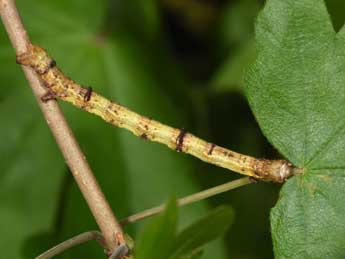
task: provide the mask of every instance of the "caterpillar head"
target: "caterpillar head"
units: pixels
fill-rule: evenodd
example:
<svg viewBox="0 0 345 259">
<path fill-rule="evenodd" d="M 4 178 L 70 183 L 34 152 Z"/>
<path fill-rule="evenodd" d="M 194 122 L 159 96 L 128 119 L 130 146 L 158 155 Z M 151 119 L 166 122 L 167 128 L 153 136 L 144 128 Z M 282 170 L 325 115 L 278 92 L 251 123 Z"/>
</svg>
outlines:
<svg viewBox="0 0 345 259">
<path fill-rule="evenodd" d="M 43 48 L 33 45 L 30 44 L 28 47 L 26 52 L 17 55 L 17 56 L 16 60 L 18 64 L 29 66 L 33 68 L 38 74 L 43 74 L 47 72 L 48 70 L 56 65 L 55 61 L 51 58 Z"/>
</svg>

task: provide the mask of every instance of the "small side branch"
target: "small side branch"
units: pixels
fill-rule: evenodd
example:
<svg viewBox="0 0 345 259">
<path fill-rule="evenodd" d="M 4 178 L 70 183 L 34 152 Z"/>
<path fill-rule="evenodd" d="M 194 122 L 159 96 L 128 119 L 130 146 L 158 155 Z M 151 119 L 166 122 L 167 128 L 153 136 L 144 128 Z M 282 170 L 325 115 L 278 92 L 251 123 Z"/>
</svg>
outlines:
<svg viewBox="0 0 345 259">
<path fill-rule="evenodd" d="M 206 199 L 213 196 L 229 191 L 251 183 L 252 182 L 249 177 L 245 177 L 237 180 L 231 181 L 227 183 L 208 189 L 188 196 L 182 198 L 177 201 L 178 206 L 182 206 Z M 165 204 L 158 206 L 138 213 L 121 220 L 120 223 L 124 226 L 152 216 L 160 213 L 165 209 Z"/>
<path fill-rule="evenodd" d="M 101 233 L 97 231 L 90 231 L 78 235 L 71 238 L 53 247 L 47 251 L 40 255 L 35 258 L 36 259 L 49 259 L 62 253 L 71 248 L 87 242 L 92 240 L 96 240 L 104 249 L 106 249 L 103 237 Z"/>
<path fill-rule="evenodd" d="M 47 103 L 42 102 L 41 98 L 47 91 L 41 83 L 40 79 L 36 72 L 31 67 L 23 66 L 23 70 L 47 122 L 62 153 L 93 215 L 103 234 L 108 250 L 112 251 L 118 246 L 125 242 L 122 233 L 121 227 L 117 221 L 92 172 L 76 140 L 63 115 L 60 109 L 55 101 L 51 101 Z M 13 46 L 17 54 L 27 52 L 31 44 L 24 28 L 13 0 L 0 0 L 0 12 L 1 18 Z M 50 62 L 49 67 L 54 67 L 54 62 Z"/>
</svg>

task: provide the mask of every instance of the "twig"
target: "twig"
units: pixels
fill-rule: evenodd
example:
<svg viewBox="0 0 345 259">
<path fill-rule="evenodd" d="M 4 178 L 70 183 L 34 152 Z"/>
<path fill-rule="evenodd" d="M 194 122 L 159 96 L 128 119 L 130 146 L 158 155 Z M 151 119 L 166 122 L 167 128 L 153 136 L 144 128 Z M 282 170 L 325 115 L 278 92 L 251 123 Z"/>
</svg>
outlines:
<svg viewBox="0 0 345 259">
<path fill-rule="evenodd" d="M 46 89 L 41 85 L 40 80 L 34 70 L 27 66 L 23 66 L 24 73 L 32 89 L 47 122 L 64 157 L 76 181 L 94 216 L 105 239 L 107 248 L 112 251 L 119 245 L 124 243 L 121 227 L 118 223 L 97 182 L 76 140 L 56 102 L 52 101 L 48 103 L 43 103 L 40 98 L 46 93 Z M 13 0 L 0 0 L 0 12 L 1 18 L 14 48 L 17 54 L 26 52 L 31 44 L 24 28 Z"/>
<path fill-rule="evenodd" d="M 82 244 L 91 240 L 96 240 L 102 247 L 107 248 L 105 247 L 104 246 L 104 241 L 103 237 L 101 233 L 97 231 L 90 231 L 78 235 L 71 238 L 53 247 L 47 251 L 40 255 L 35 258 L 36 259 L 48 259 L 60 254 L 69 249 L 78 245 Z"/>
<path fill-rule="evenodd" d="M 184 152 L 192 155 L 202 160 L 236 172 L 245 175 L 261 180 L 267 180 L 277 182 L 283 182 L 294 173 L 294 167 L 285 160 L 274 160 L 258 159 L 238 153 L 205 141 L 189 133 L 184 129 L 176 129 L 140 115 L 117 103 L 113 102 L 94 92 L 89 88 L 84 88 L 72 80 L 65 76 L 57 66 L 55 61 L 49 56 L 45 50 L 38 46 L 32 45 L 24 52 L 17 56 L 18 63 L 32 67 L 38 74 L 48 91 L 45 97 L 46 101 L 51 99 L 58 98 L 71 103 L 77 107 L 99 116 L 109 123 L 119 127 L 125 128 L 144 139 L 150 140 L 164 144 L 173 149 L 179 152 Z"/>
<path fill-rule="evenodd" d="M 231 181 L 227 183 L 208 189 L 185 197 L 178 200 L 177 201 L 178 206 L 182 206 L 186 205 L 217 195 L 237 188 L 251 183 L 250 177 L 245 177 L 237 180 Z M 154 215 L 161 213 L 165 209 L 165 204 L 158 206 L 138 213 L 121 220 L 120 222 L 122 226 L 124 226 Z"/>
</svg>

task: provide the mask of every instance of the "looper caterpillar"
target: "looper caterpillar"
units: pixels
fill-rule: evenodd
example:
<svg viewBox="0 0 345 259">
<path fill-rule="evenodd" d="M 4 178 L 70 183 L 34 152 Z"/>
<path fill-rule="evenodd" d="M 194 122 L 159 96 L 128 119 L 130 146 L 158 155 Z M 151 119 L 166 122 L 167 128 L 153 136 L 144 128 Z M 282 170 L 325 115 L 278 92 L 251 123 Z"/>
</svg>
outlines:
<svg viewBox="0 0 345 259">
<path fill-rule="evenodd" d="M 299 170 L 291 165 L 287 160 L 274 160 L 258 159 L 238 153 L 205 141 L 185 131 L 185 129 L 178 129 L 170 127 L 148 118 L 140 115 L 117 103 L 113 102 L 94 92 L 93 93 L 91 88 L 84 88 L 64 75 L 56 65 L 56 62 L 49 56 L 45 50 L 40 47 L 33 45 L 29 45 L 27 52 L 17 55 L 17 63 L 32 67 L 40 78 L 47 90 L 47 94 L 41 97 L 44 102 L 54 98 L 58 98 L 68 102 L 79 108 L 96 115 L 100 117 L 107 122 L 118 127 L 125 128 L 134 134 L 145 139 L 161 143 L 179 152 L 184 152 L 192 155 L 206 162 L 252 177 L 256 179 L 277 182 L 283 182 Z"/>
</svg>

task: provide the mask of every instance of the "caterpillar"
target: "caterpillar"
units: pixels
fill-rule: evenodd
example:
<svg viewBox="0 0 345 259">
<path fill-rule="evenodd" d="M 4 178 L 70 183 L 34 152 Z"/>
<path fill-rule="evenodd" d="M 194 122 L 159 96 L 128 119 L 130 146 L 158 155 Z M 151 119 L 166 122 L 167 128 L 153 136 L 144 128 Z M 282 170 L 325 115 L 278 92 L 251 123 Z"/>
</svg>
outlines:
<svg viewBox="0 0 345 259">
<path fill-rule="evenodd" d="M 113 102 L 93 91 L 91 87 L 84 87 L 78 84 L 63 74 L 52 57 L 42 48 L 38 46 L 30 44 L 25 52 L 17 55 L 17 63 L 25 66 L 29 66 L 36 72 L 47 92 L 41 99 L 45 101 L 56 98 L 66 101 L 79 108 L 100 117 L 107 122 L 115 126 L 129 130 L 134 134 L 145 139 L 161 143 L 179 152 L 184 152 L 192 155 L 204 161 L 236 172 L 253 178 L 259 180 L 271 181 L 281 183 L 298 171 L 287 160 L 277 160 L 257 159 L 253 157 L 240 154 L 227 149 L 205 141 L 195 136 L 183 129 L 172 128 L 159 122 L 138 114 L 123 106 L 115 102 Z"/>
</svg>

